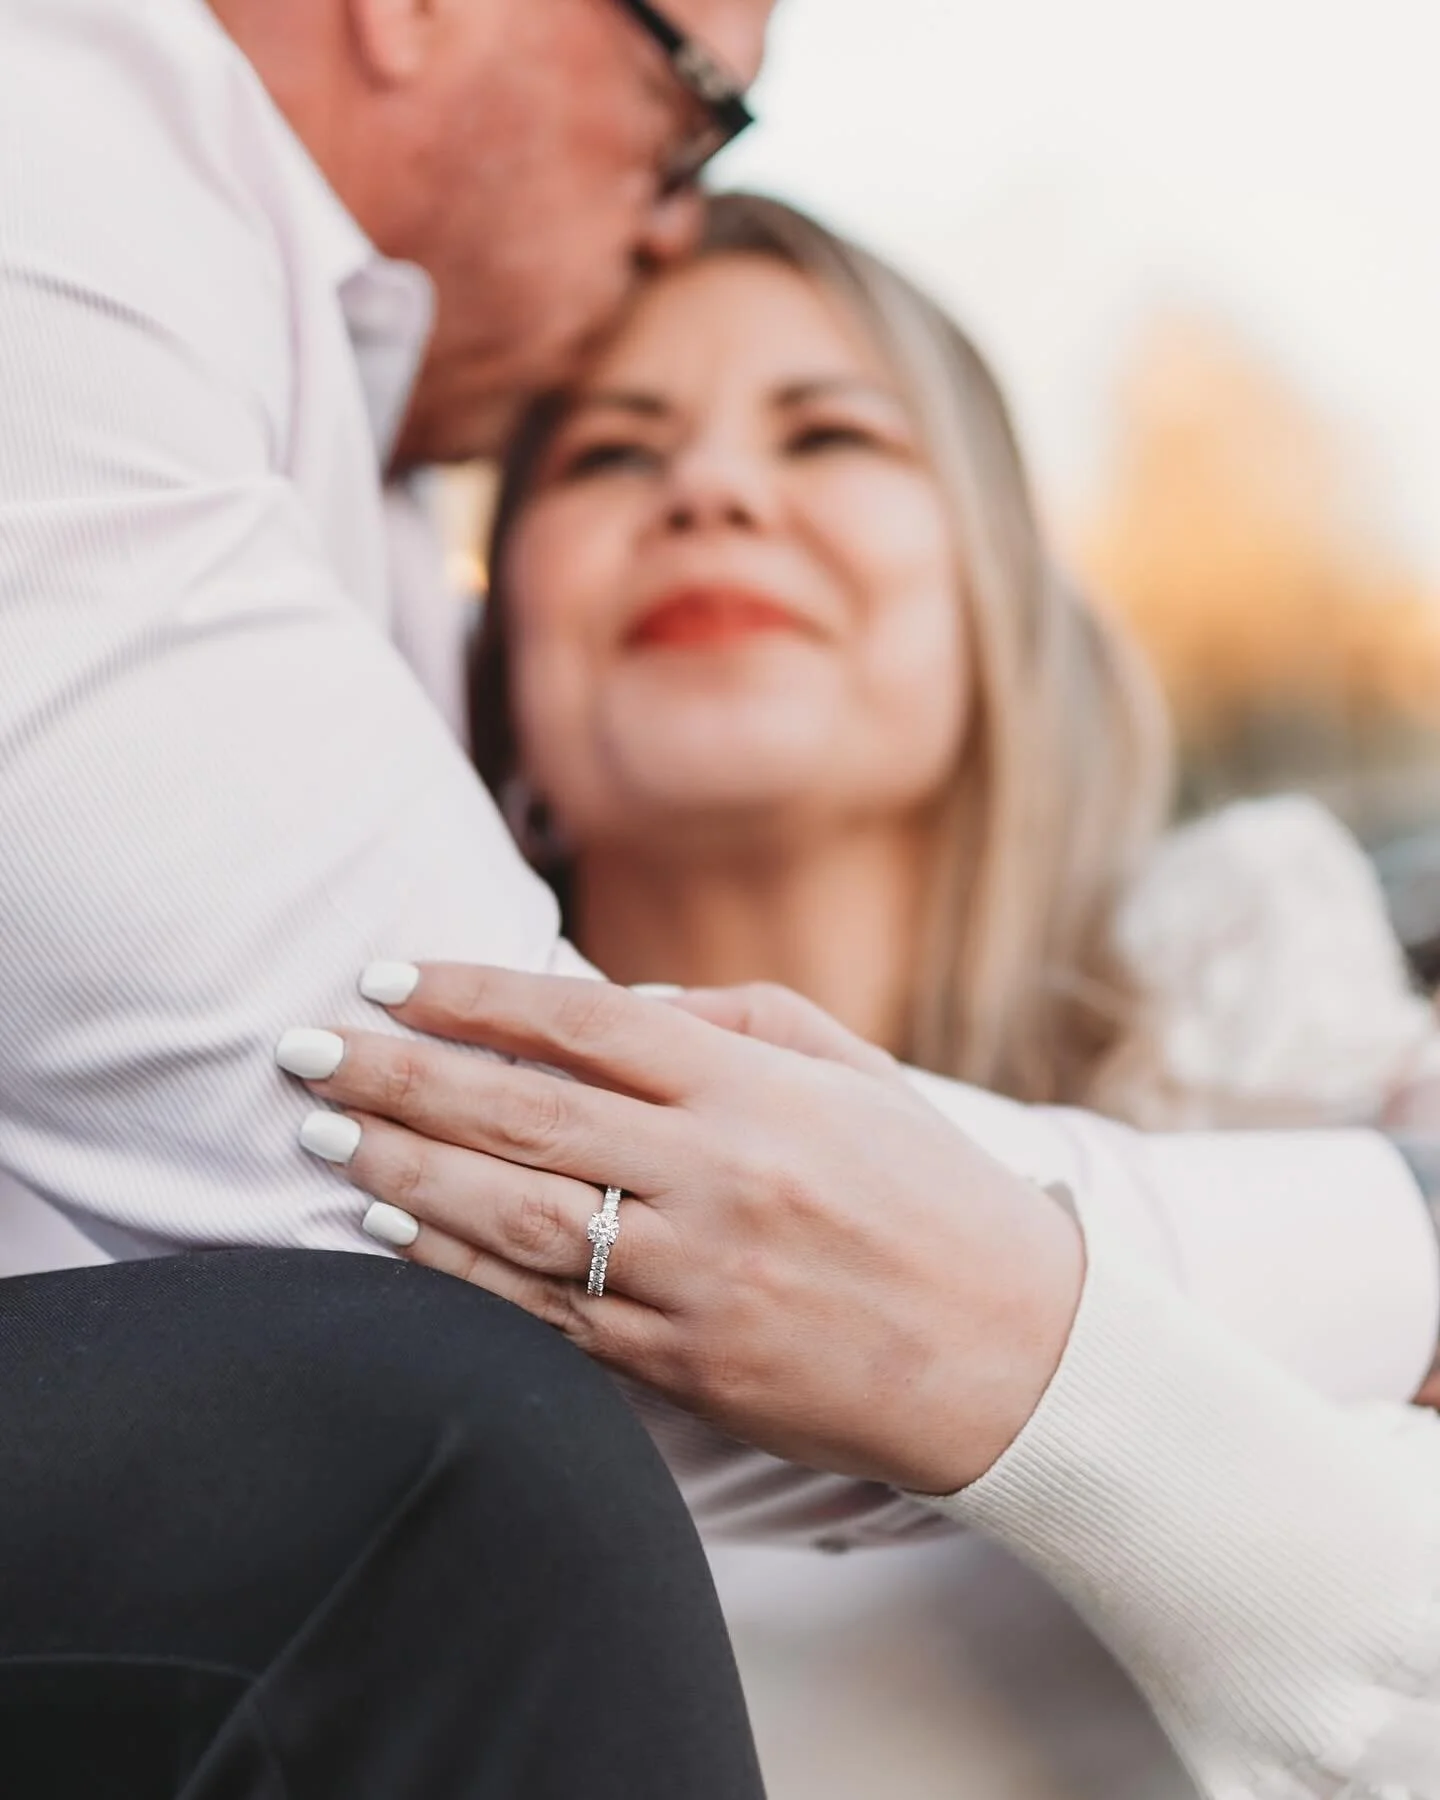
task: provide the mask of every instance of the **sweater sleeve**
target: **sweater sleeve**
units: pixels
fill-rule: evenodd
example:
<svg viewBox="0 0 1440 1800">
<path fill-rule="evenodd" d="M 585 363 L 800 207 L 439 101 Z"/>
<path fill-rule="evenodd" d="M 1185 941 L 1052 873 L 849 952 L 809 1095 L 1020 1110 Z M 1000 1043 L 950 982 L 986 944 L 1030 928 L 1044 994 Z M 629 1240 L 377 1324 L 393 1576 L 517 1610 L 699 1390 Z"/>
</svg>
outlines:
<svg viewBox="0 0 1440 1800">
<path fill-rule="evenodd" d="M 1081 1111 L 1027 1106 L 931 1075 L 912 1072 L 911 1080 L 943 1114 L 1002 1164 L 1042 1185 L 1064 1184 L 1088 1237 L 1114 1244 L 1243 1340 L 1332 1399 L 1405 1401 L 1415 1394 L 1431 1365 L 1440 1328 L 1440 1263 L 1434 1226 L 1417 1184 L 1393 1146 L 1374 1131 L 1347 1130 L 1188 1132 L 1150 1135 Z"/>
<path fill-rule="evenodd" d="M 1028 1562 L 1066 1596 L 1128 1668 L 1209 1800 L 1440 1800 L 1440 1419 L 1397 1406 L 1340 1407 L 1324 1400 L 1198 1312 L 1147 1271 L 1092 1236 L 1086 1288 L 1067 1352 L 1040 1406 L 1009 1452 L 972 1488 L 930 1504 L 949 1518 L 981 1529 Z"/>
</svg>

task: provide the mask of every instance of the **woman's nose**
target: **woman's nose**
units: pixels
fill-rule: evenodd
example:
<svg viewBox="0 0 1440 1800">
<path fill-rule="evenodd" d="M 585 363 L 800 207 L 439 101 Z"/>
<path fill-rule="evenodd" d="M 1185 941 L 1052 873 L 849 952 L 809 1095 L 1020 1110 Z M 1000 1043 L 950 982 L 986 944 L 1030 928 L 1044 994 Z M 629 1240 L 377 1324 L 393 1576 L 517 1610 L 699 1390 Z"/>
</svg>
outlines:
<svg viewBox="0 0 1440 1800">
<path fill-rule="evenodd" d="M 663 524 L 672 533 L 717 528 L 747 531 L 763 529 L 771 512 L 769 488 L 759 461 L 739 448 L 696 447 L 674 459 L 663 505 Z"/>
</svg>

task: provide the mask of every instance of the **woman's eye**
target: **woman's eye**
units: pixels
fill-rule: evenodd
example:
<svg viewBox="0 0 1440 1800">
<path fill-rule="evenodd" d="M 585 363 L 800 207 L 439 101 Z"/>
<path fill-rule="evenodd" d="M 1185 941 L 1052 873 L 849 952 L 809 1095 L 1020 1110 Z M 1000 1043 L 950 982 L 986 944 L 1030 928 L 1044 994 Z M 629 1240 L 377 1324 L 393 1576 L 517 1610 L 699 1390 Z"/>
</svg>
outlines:
<svg viewBox="0 0 1440 1800">
<path fill-rule="evenodd" d="M 792 435 L 785 446 L 790 454 L 807 455 L 835 449 L 872 448 L 878 447 L 875 435 L 864 427 L 847 424 L 832 423 L 805 427 Z"/>
<path fill-rule="evenodd" d="M 583 446 L 563 458 L 559 470 L 561 480 L 575 480 L 602 473 L 624 470 L 652 470 L 659 461 L 658 453 L 649 446 L 634 442 L 601 440 Z"/>
</svg>

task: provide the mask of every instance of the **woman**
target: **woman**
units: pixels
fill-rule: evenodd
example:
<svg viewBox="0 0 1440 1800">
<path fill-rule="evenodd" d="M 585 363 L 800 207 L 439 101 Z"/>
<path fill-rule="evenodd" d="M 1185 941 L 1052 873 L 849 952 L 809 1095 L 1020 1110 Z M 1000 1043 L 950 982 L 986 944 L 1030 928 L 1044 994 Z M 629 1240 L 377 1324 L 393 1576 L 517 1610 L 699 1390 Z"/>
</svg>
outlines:
<svg viewBox="0 0 1440 1800">
<path fill-rule="evenodd" d="M 708 985 L 767 977 L 797 989 L 908 1062 L 1022 1098 L 1090 1105 L 1147 1125 L 1363 1121 L 1411 1103 L 1435 1062 L 1432 1012 L 1411 993 L 1368 864 L 1329 817 L 1301 800 L 1239 808 L 1158 844 L 1169 768 L 1161 712 L 1144 671 L 1113 623 L 1091 610 L 1058 573 L 1041 537 L 1018 448 L 995 381 L 956 325 L 893 271 L 776 202 L 733 195 L 714 200 L 701 257 L 654 288 L 576 394 L 542 404 L 523 429 L 507 465 L 491 556 L 493 592 L 473 678 L 477 761 L 532 859 L 563 893 L 571 938 L 614 979 Z"/>
<path fill-rule="evenodd" d="M 579 945 L 616 979 L 710 985 L 767 976 L 807 992 L 862 1035 L 925 1065 L 1034 1099 L 1101 1104 L 1136 1118 L 1363 1118 L 1422 1088 L 1430 1017 L 1411 996 L 1357 851 L 1314 810 L 1245 811 L 1156 850 L 1164 768 L 1153 700 L 1122 643 L 1055 578 L 1042 547 L 1003 406 L 978 358 L 946 319 L 887 270 L 769 202 L 719 201 L 703 255 L 655 287 L 576 393 L 537 411 L 511 458 L 494 547 L 494 598 L 476 677 L 477 752 L 533 858 L 561 889 Z M 551 1033 L 531 986 L 415 972 L 369 985 L 409 1025 L 570 1067 L 616 1090 L 603 1174 L 636 1194 L 600 1306 L 530 1271 L 569 1271 L 589 1200 L 528 1178 L 508 1199 L 501 1159 L 595 1181 L 595 1145 L 561 1155 L 566 1106 L 518 1075 L 443 1062 L 377 1038 L 332 1039 L 319 1068 L 281 1059 L 361 1119 L 311 1146 L 428 1222 L 410 1254 L 509 1293 L 596 1351 L 785 1455 L 932 1493 L 972 1482 L 966 1515 L 1052 1572 L 1034 1537 L 997 1527 L 992 1476 L 1012 1480 L 1015 1434 L 1073 1310 L 1067 1248 L 1041 1209 L 1002 1283 L 1007 1322 L 1025 1294 L 1053 1294 L 995 1364 L 976 1325 L 936 1396 L 926 1351 L 986 1315 L 981 1269 L 1024 1199 L 1007 1188 L 965 1237 L 950 1234 L 949 1208 L 905 1212 L 887 1172 L 903 1155 L 901 1134 L 847 1143 L 874 1211 L 840 1218 L 756 1171 L 787 1166 L 784 1132 L 816 1135 L 789 1082 L 814 1083 L 845 1105 L 829 1078 L 776 1065 L 776 1117 L 753 1108 L 735 1189 L 766 1197 L 760 1224 L 725 1211 L 678 1027 L 660 1069 L 626 1054 L 575 1053 L 574 997 Z M 718 1564 L 776 1795 L 1069 1794 L 1188 1791 L 1141 1706 L 1052 1594 L 978 1539 L 827 1562 L 745 1550 Z M 1266 865 L 1272 841 L 1278 863 L 1307 858 L 1305 903 L 1349 949 L 1346 1002 L 1331 1021 L 1293 976 L 1297 910 Z M 1246 1493 L 1257 1457 L 1249 1402 L 1271 1379 L 1259 1362 L 1232 1373 L 1205 1447 L 1225 1493 Z M 1064 1587 L 1099 1622 L 1130 1580 L 1162 1582 L 1189 1564 L 1150 1524 L 1166 1508 L 1144 1491 L 1145 1574 L 1115 1562 L 1139 1528 L 1110 1536 L 1095 1587 Z M 1146 1686 L 1209 1793 L 1244 1792 L 1214 1751 L 1201 1666 L 1173 1700 Z M 832 1357 L 726 1362 L 753 1292 Z M 944 1400 L 970 1370 L 998 1384 L 966 1417 L 1006 1421 L 972 1462 L 955 1460 Z M 1168 1311 L 1125 1366 L 1138 1382 L 1154 1361 L 1193 1450 L 1194 1405 L 1160 1353 Z M 874 1404 L 871 1322 L 912 1322 L 889 1386 L 907 1405 Z M 1108 1509 L 1068 1512 L 1071 1468 L 1036 1511 L 1078 1536 Z M 669 1247 L 691 1283 L 690 1315 L 654 1300 Z M 811 1020 L 794 1028 L 802 1047 L 885 1071 Z M 1316 1091 L 1307 1060 L 1320 1023 L 1344 1084 Z M 1184 1489 L 1159 1417 L 1139 1459 Z M 1304 1693 L 1311 1678 L 1268 1638 L 1265 1676 Z M 791 1250 L 783 1283 L 744 1244 L 755 1229 Z M 1200 1530 L 1222 1589 L 1230 1546 L 1218 1509 Z M 660 1099 L 695 1112 L 697 1137 L 678 1155 Z M 469 1194 L 492 1222 L 478 1251 L 455 1223 Z M 1265 918 L 1279 919 L 1280 966 L 1248 948 Z M 688 1327 L 728 1302 L 733 1310 L 701 1354 Z M 663 1150 L 683 1171 L 672 1214 L 655 1170 Z M 1248 1586 L 1240 1582 L 1221 1637 L 1239 1639 Z M 1353 1459 L 1294 1395 L 1308 1422 L 1286 1456 L 1311 1432 Z M 1240 1540 L 1265 1535 L 1258 1511 L 1241 1508 Z M 1025 1369 L 1029 1403 L 1004 1391 L 1012 1368 Z M 442 1141 L 424 1151 L 386 1115 Z M 937 1150 L 930 1191 L 954 1182 Z M 840 1427 L 829 1399 L 859 1393 Z M 1246 1030 L 1264 1054 L 1238 1063 Z"/>
<path fill-rule="evenodd" d="M 1130 646 L 1059 575 L 1045 547 L 1005 404 L 983 360 L 956 326 L 894 272 L 777 203 L 733 195 L 713 202 L 701 257 L 652 291 L 577 393 L 538 409 L 508 459 L 491 556 L 493 592 L 474 673 L 476 759 L 532 860 L 562 893 L 571 939 L 615 980 L 708 986 L 765 977 L 799 990 L 904 1060 L 1030 1100 L 1090 1104 L 1145 1125 L 1363 1120 L 1408 1102 L 1436 1062 L 1431 1011 L 1412 995 L 1368 865 L 1335 823 L 1300 800 L 1238 809 L 1159 844 L 1169 765 L 1160 708 Z M 1179 1787 L 1156 1736 L 1060 1602 L 980 1539 L 821 1562 L 800 1552 L 718 1548 L 712 1555 L 777 1800 L 947 1793 L 963 1767 L 975 1793 L 1107 1790 L 1140 1764 L 1148 1796 Z"/>
</svg>

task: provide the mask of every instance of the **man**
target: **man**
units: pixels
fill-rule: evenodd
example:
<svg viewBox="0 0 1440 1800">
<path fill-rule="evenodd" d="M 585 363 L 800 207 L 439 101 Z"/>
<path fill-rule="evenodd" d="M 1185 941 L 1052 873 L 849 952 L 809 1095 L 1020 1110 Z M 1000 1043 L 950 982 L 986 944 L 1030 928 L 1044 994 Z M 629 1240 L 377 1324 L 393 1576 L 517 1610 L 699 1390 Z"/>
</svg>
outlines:
<svg viewBox="0 0 1440 1800">
<path fill-rule="evenodd" d="M 387 813 L 405 813 L 435 761 L 459 766 L 388 648 L 378 482 L 438 300 L 430 361 L 403 423 L 409 455 L 470 454 L 493 444 L 518 396 L 563 372 L 647 264 L 681 249 L 694 223 L 693 164 L 712 141 L 711 111 L 669 67 L 663 43 L 611 0 L 397 5 L 231 0 L 213 17 L 195 1 L 0 0 L 0 414 L 16 429 L 0 450 L 0 536 L 7 694 L 0 731 L 8 820 L 42 855 L 6 861 L 5 944 L 84 988 L 98 975 L 75 941 L 20 947 L 48 881 L 77 882 L 115 921 L 132 911 L 122 880 L 49 862 L 85 826 L 49 800 L 99 745 L 58 721 L 91 682 L 119 763 L 148 743 L 100 809 L 129 808 L 135 895 L 179 899 L 167 949 L 146 928 L 101 978 L 125 1035 L 220 1030 L 229 984 L 188 933 L 253 858 L 279 857 L 245 938 L 262 961 L 281 915 L 296 906 L 325 932 L 344 896 L 283 866 L 300 815 L 268 811 L 310 752 L 314 678 L 355 726 L 353 747 L 396 733 L 400 761 L 380 783 L 359 763 L 349 770 Z M 741 1796 L 760 1790 L 734 1669 L 691 1523 L 641 1429 L 594 1367 L 519 1313 L 365 1258 L 264 1253 L 162 1260 L 1 1283 L 0 1765 L 15 1800 L 247 1796 Z M 57 1198 L 82 1200 L 20 1148 L 60 1145 L 5 1071 L 6 1161 Z M 110 1107 L 104 1053 L 74 1061 L 67 1161 Z M 710 5 L 718 43 L 754 73 L 766 6 Z M 229 1233 L 208 1195 L 156 1141 L 212 1242 L 293 1240 L 284 1223 Z M 224 1102 L 180 1131 L 219 1150 L 250 1127 Z M 221 887 L 188 892 L 173 851 L 189 836 Z M 283 711 L 295 722 L 260 784 L 243 770 Z M 165 998 L 160 969 L 189 966 L 200 984 Z M 231 1197 L 268 1180 L 261 1146 Z M 381 261 L 351 211 L 379 243 L 431 273 Z M 345 749 L 313 794 L 340 796 Z M 455 908 L 488 901 L 467 867 Z M 212 735 L 217 691 L 234 699 L 231 724 Z M 138 1156 L 119 1186 L 150 1187 Z M 408 731 L 430 747 L 404 769 Z M 269 99 L 237 44 L 268 71 Z"/>
<path fill-rule="evenodd" d="M 694 215 L 687 183 L 699 157 L 745 117 L 736 92 L 758 66 L 765 8 L 756 0 L 674 0 L 675 21 L 633 0 L 223 0 L 212 19 L 195 0 L 0 0 L 8 38 L 0 91 L 0 640 L 11 694 L 0 729 L 0 908 L 8 938 L 0 976 L 0 1162 L 118 1255 L 237 1242 L 359 1249 L 361 1205 L 295 1147 L 305 1101 L 276 1092 L 269 1048 L 297 1020 L 372 1024 L 354 979 L 375 955 L 499 963 L 536 971 L 573 967 L 548 897 L 518 861 L 493 810 L 391 645 L 378 478 L 383 467 L 485 450 L 526 386 L 559 376 L 645 264 L 683 249 Z M 1129 1338 L 1090 1311 L 1088 1374 L 1063 1357 L 1045 1430 L 1027 1435 L 1030 1470 L 985 1524 L 1023 1542 L 1038 1482 L 1064 1551 L 1034 1543 L 1054 1572 L 1112 1596 L 1106 1627 L 1126 1655 L 1141 1641 L 1167 1693 L 1195 1669 L 1164 1574 L 1176 1551 L 1066 1513 L 1056 1465 L 1069 1406 L 1084 1413 Z M 1440 1580 L 1412 1533 L 1368 1616 L 1346 1621 L 1296 1709 L 1287 1689 L 1247 1713 L 1259 1641 L 1200 1665 L 1218 1693 L 1222 1752 L 1263 1772 L 1337 1768 L 1313 1746 L 1314 1694 L 1352 1706 L 1386 1668 L 1425 1659 L 1394 1598 Z M 838 1511 L 854 1531 L 905 1533 L 931 1516 L 900 1496 L 776 1467 L 758 1484 L 744 1454 L 670 1420 L 664 1441 L 698 1511 L 810 1536 Z M 1353 1143 L 1385 1248 L 1387 1297 L 1357 1335 L 1385 1340 L 1367 1394 L 1398 1399 L 1415 1386 L 1434 1337 L 1435 1282 L 1416 1196 L 1384 1148 Z M 1069 1146 L 1093 1266 L 1148 1154 L 1075 1121 L 1036 1127 Z M 1013 1167 L 1048 1175 L 1026 1125 L 960 1095 L 961 1114 Z M 1309 1294 L 1283 1350 L 1312 1371 L 1336 1308 Z M 1290 1645 L 1325 1556 L 1307 1548 L 1276 1628 Z M 1211 1375 L 1216 1410 L 1242 1409 L 1246 1351 Z M 1077 1296 L 1061 1285 L 1043 1337 L 1060 1357 Z M 1185 1307 L 1146 1309 L 1153 1373 L 1167 1368 L 1166 1322 Z M 1237 1331 L 1267 1334 L 1252 1293 L 1220 1307 Z M 1255 1508 L 1235 1529 L 1274 1518 L 1274 1489 L 1251 1475 Z M 1035 1311 L 997 1292 L 995 1316 L 1018 1335 Z M 1268 1385 L 1244 1415 L 1261 1442 L 1276 1401 Z M 1115 1480 L 1140 1479 L 1146 1446 L 1131 1442 Z M 1141 1203 L 1116 1232 L 1157 1235 Z M 752 1111 L 744 1083 L 731 1097 L 737 1132 Z M 1246 1160 L 1233 1146 L 1208 1165 L 1225 1176 Z M 411 392 L 434 302 L 434 336 L 423 376 Z M 602 110 L 621 83 L 634 110 Z M 1336 1235 L 1359 1242 L 1354 1206 Z"/>
</svg>

